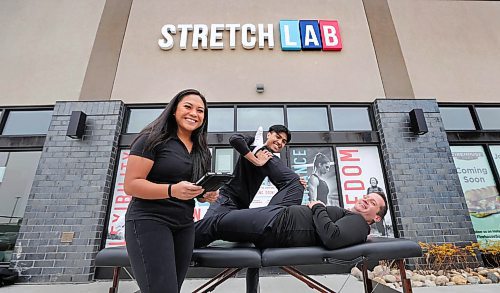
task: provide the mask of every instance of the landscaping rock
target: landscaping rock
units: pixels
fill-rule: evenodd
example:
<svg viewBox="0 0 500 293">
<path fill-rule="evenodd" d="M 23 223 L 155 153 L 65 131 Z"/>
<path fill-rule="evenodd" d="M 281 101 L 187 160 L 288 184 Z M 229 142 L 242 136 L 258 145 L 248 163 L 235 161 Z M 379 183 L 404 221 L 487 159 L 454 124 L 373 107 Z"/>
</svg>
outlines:
<svg viewBox="0 0 500 293">
<path fill-rule="evenodd" d="M 423 283 L 419 281 L 411 281 L 412 287 L 423 287 L 424 283 Z"/>
<path fill-rule="evenodd" d="M 362 279 L 363 279 L 361 270 L 359 270 L 356 266 L 351 269 L 351 275 L 352 275 L 358 279 L 358 280 L 362 281 Z"/>
<path fill-rule="evenodd" d="M 499 282 L 499 278 L 497 277 L 495 273 L 492 273 L 490 272 L 485 276 L 489 279 L 494 283 L 498 283 Z"/>
<path fill-rule="evenodd" d="M 384 285 L 386 284 L 385 280 L 380 277 L 376 277 L 372 280 L 381 284 L 385 284 Z"/>
<path fill-rule="evenodd" d="M 460 275 L 456 275 L 451 278 L 451 281 L 458 285 L 463 285 L 467 284 L 467 279 Z"/>
<path fill-rule="evenodd" d="M 383 278 L 386 282 L 391 283 L 395 283 L 397 281 L 395 276 L 391 275 L 384 275 Z"/>
<path fill-rule="evenodd" d="M 438 286 L 442 286 L 446 285 L 449 281 L 449 279 L 445 276 L 441 275 L 436 278 L 435 283 Z"/>
<path fill-rule="evenodd" d="M 436 287 L 436 286 L 435 282 L 430 280 L 426 280 L 424 283 L 426 287 Z"/>
<path fill-rule="evenodd" d="M 493 283 L 491 279 L 485 278 L 487 279 L 481 280 L 481 284 L 492 284 Z"/>
<path fill-rule="evenodd" d="M 472 284 L 478 284 L 480 281 L 479 277 L 473 276 L 469 276 L 468 278 L 467 276 L 467 281 Z"/>
<path fill-rule="evenodd" d="M 413 275 L 414 273 L 412 271 L 408 270 L 406 270 L 406 277 L 410 279 Z"/>
<path fill-rule="evenodd" d="M 388 270 L 387 267 L 380 265 L 374 267 L 373 272 L 376 277 L 381 277 L 386 274 Z"/>
<path fill-rule="evenodd" d="M 425 276 L 426 280 L 435 281 L 436 277 L 434 274 L 429 275 Z"/>
</svg>

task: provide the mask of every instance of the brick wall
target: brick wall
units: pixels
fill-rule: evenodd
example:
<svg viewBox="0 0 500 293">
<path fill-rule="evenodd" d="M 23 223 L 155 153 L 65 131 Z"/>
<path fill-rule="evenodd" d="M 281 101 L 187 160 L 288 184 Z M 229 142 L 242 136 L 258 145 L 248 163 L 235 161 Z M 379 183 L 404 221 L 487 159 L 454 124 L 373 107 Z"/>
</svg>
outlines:
<svg viewBox="0 0 500 293">
<path fill-rule="evenodd" d="M 28 282 L 84 282 L 93 279 L 95 255 L 100 248 L 104 229 L 105 219 L 118 149 L 118 141 L 122 125 L 124 106 L 121 101 L 108 101 L 104 102 L 57 102 L 54 111 L 30 194 L 14 252 L 12 266 L 20 271 L 21 281 Z M 88 115 L 83 139 L 73 139 L 65 137 L 71 112 L 80 110 Z M 62 232 L 74 232 L 74 238 L 71 243 L 61 243 Z"/>
<path fill-rule="evenodd" d="M 401 237 L 413 239 L 419 241 L 437 243 L 450 242 L 461 244 L 472 241 L 476 239 L 459 179 L 454 164 L 437 103 L 435 100 L 380 100 L 375 101 L 374 109 L 377 128 L 380 134 L 382 154 L 392 197 L 391 199 L 394 209 L 397 228 Z M 409 112 L 415 108 L 423 109 L 429 132 L 423 135 L 414 135 L 410 129 Z"/>
</svg>

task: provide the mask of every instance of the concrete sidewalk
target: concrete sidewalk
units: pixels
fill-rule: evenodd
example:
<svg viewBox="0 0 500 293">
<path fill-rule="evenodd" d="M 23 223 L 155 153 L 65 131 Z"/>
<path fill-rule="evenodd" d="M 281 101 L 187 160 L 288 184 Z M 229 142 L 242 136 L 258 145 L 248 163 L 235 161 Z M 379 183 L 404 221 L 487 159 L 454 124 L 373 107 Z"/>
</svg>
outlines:
<svg viewBox="0 0 500 293">
<path fill-rule="evenodd" d="M 101 293 L 107 293 L 111 282 L 109 281 L 99 281 L 86 284 L 58 284 L 52 285 L 32 284 L 28 285 L 20 284 L 5 287 L 0 289 L 0 293 L 31 293 L 35 292 L 40 293 L 86 293 L 90 292 Z M 295 293 L 308 292 L 317 292 L 309 288 L 303 283 L 290 276 L 260 277 L 260 292 L 264 293 L 269 292 L 291 292 Z M 325 275 L 323 276 L 311 276 L 338 293 L 364 292 L 363 283 L 348 275 Z M 500 292 L 500 284 L 490 284 L 488 285 L 469 285 L 445 287 L 431 287 L 412 288 L 415 293 L 468 293 L 472 292 L 477 293 L 487 293 Z M 216 288 L 215 293 L 224 293 L 245 292 L 245 278 L 232 278 Z M 191 292 L 208 280 L 206 279 L 187 279 L 184 284 L 181 293 Z M 119 287 L 118 293 L 133 293 L 139 290 L 136 283 L 132 281 L 121 281 Z"/>
</svg>

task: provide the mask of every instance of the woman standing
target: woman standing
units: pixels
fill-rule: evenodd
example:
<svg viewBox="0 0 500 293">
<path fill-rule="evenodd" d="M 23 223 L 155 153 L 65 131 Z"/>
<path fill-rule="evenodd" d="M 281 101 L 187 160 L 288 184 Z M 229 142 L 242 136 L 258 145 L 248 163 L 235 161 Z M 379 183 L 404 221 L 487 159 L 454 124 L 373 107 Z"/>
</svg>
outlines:
<svg viewBox="0 0 500 293">
<path fill-rule="evenodd" d="M 207 144 L 207 125 L 208 117 L 206 101 L 202 94 L 196 90 L 188 89 L 180 92 L 174 97 L 159 117 L 143 129 L 132 144 L 125 177 L 125 192 L 133 196 L 126 213 L 125 236 L 129 256 L 136 279 L 142 293 L 171 292 L 179 292 L 190 262 L 194 243 L 194 231 L 193 214 L 195 203 L 193 198 L 205 191 L 201 187 L 193 184 L 209 170 L 211 157 Z M 208 192 L 201 201 L 215 201 L 219 192 Z"/>
<path fill-rule="evenodd" d="M 330 171 L 330 160 L 322 153 L 317 153 L 314 158 L 313 163 L 313 173 L 310 177 L 307 186 L 309 194 L 309 202 L 320 200 L 325 204 L 328 204 L 327 199 L 328 199 L 329 189 L 328 185 L 326 181 L 322 179 L 325 174 Z"/>
</svg>

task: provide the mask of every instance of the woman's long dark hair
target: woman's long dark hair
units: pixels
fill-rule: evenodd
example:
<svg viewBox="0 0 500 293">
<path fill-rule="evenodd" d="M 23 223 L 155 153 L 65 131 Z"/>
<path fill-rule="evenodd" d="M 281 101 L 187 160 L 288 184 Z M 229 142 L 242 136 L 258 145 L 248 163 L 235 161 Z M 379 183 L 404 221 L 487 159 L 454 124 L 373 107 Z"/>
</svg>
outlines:
<svg viewBox="0 0 500 293">
<path fill-rule="evenodd" d="M 193 142 L 193 146 L 191 154 L 193 159 L 193 165 L 191 182 L 195 182 L 205 174 L 210 169 L 211 163 L 211 156 L 207 142 L 208 116 L 208 111 L 205 97 L 198 91 L 194 89 L 186 89 L 176 94 L 159 117 L 154 120 L 142 130 L 132 144 L 140 137 L 143 135 L 147 136 L 145 147 L 146 152 L 152 150 L 161 143 L 165 142 L 172 138 L 177 136 L 177 132 L 178 126 L 174 115 L 179 103 L 185 96 L 192 95 L 197 95 L 202 99 L 205 109 L 203 122 L 201 126 L 192 132 L 191 138 Z"/>
</svg>

